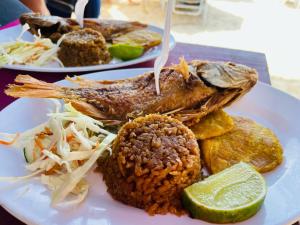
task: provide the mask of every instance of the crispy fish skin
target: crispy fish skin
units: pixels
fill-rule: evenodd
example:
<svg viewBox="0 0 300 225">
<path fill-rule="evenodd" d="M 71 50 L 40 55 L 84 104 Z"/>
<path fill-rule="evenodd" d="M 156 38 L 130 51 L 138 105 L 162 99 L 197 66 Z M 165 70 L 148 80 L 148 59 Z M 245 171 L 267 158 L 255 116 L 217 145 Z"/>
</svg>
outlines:
<svg viewBox="0 0 300 225">
<path fill-rule="evenodd" d="M 26 23 L 30 26 L 30 32 L 33 34 L 38 35 L 38 30 L 40 30 L 43 38 L 49 38 L 55 42 L 64 34 L 75 30 L 79 30 L 80 28 L 79 24 L 75 20 L 56 16 L 46 16 L 36 13 L 25 13 L 20 16 L 20 21 L 22 25 Z M 101 33 L 107 41 L 111 41 L 113 37 L 130 32 L 135 30 L 142 29 L 147 27 L 147 25 L 135 21 L 131 22 L 124 21 L 106 20 L 98 20 L 84 19 L 84 28 L 89 28 L 97 31 Z"/>
<path fill-rule="evenodd" d="M 211 113 L 206 116 L 200 120 L 200 122 L 196 124 L 189 128 L 194 132 L 196 139 L 201 140 L 202 140 L 218 136 L 220 136 L 228 132 L 234 128 L 234 122 L 232 118 L 232 117 L 222 110 L 218 110 L 216 111 Z"/>
<path fill-rule="evenodd" d="M 232 63 L 227 63 L 209 62 L 196 60 L 191 62 L 188 66 L 183 66 L 190 69 L 184 72 L 176 67 L 167 67 L 162 70 L 160 76 L 160 86 L 161 94 L 157 95 L 155 87 L 154 72 L 149 72 L 144 74 L 130 79 L 111 81 L 93 81 L 79 79 L 74 81 L 81 85 L 77 88 L 72 88 L 62 87 L 37 80 L 29 76 L 21 75 L 17 76 L 15 82 L 22 84 L 20 85 L 11 84 L 5 92 L 8 95 L 15 97 L 56 98 L 60 98 L 72 103 L 74 107 L 86 114 L 102 120 L 108 120 L 122 123 L 126 122 L 129 118 L 134 118 L 152 113 L 166 113 L 190 126 L 198 122 L 203 117 L 209 113 L 227 106 L 250 90 L 256 84 L 257 78 L 257 74 L 255 70 L 241 65 L 236 65 Z M 217 81 L 213 79 L 222 79 L 222 84 Z"/>
<path fill-rule="evenodd" d="M 232 165 L 242 161 L 251 164 L 260 172 L 267 172 L 272 170 L 282 162 L 283 156 L 283 150 L 279 141 L 273 132 L 269 129 L 264 127 L 249 119 L 241 117 L 233 117 L 235 126 L 232 131 L 220 136 L 201 141 L 200 145 L 203 153 L 205 163 L 210 172 L 213 174 L 219 172 Z"/>
</svg>

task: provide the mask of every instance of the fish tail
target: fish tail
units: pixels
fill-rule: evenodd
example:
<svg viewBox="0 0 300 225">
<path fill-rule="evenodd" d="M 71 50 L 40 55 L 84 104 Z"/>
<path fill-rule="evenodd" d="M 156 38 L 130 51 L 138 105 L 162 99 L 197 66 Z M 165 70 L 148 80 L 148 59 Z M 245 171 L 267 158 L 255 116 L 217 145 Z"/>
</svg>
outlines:
<svg viewBox="0 0 300 225">
<path fill-rule="evenodd" d="M 71 103 L 74 108 L 79 111 L 87 115 L 97 119 L 101 119 L 104 124 L 108 125 L 116 125 L 122 122 L 118 120 L 111 120 L 97 108 L 91 104 L 80 99 L 80 97 L 78 96 L 67 94 L 67 89 L 66 87 L 61 87 L 55 84 L 51 83 L 44 82 L 34 78 L 28 75 L 18 75 L 15 80 L 15 82 L 20 84 L 13 84 L 9 85 L 5 92 L 8 95 L 14 97 L 18 97 L 41 98 L 55 98 L 62 99 L 66 102 Z M 70 92 L 73 89 L 68 89 Z"/>
<path fill-rule="evenodd" d="M 34 78 L 28 75 L 18 75 L 15 80 L 15 82 L 20 84 L 14 84 L 8 85 L 8 87 L 5 91 L 5 92 L 8 96 L 17 97 L 43 98 L 60 98 L 60 99 L 65 97 L 65 93 L 64 88 L 52 83 L 48 83 Z"/>
</svg>

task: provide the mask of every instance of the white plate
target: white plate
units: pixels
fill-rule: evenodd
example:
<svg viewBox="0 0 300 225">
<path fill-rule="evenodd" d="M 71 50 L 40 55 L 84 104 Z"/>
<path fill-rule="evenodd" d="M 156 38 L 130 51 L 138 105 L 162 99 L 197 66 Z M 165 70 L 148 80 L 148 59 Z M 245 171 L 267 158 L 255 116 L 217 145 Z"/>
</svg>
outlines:
<svg viewBox="0 0 300 225">
<path fill-rule="evenodd" d="M 108 64 L 90 66 L 74 67 L 59 67 L 59 65 L 55 63 L 50 64 L 42 67 L 26 65 L 8 65 L 4 66 L 4 68 L 16 70 L 30 71 L 43 72 L 80 72 L 95 71 L 111 69 L 123 67 L 140 63 L 148 61 L 154 59 L 159 56 L 161 51 L 162 45 L 160 45 L 152 48 L 147 51 L 139 58 L 127 61 L 123 61 L 114 59 Z M 19 35 L 21 31 L 21 24 L 13 27 L 6 29 L 0 31 L 0 43 L 2 42 L 15 41 Z M 148 29 L 156 32 L 163 35 L 163 29 L 152 25 L 148 25 Z M 33 37 L 30 32 L 26 32 L 23 37 L 24 40 L 29 41 L 33 41 Z M 173 49 L 175 46 L 175 40 L 173 35 L 171 35 L 170 40 L 170 49 Z"/>
<path fill-rule="evenodd" d="M 284 148 L 284 161 L 277 169 L 264 175 L 268 185 L 268 193 L 264 205 L 257 215 L 240 224 L 247 225 L 279 225 L 293 223 L 300 215 L 300 156 L 299 152 L 300 146 L 300 105 L 298 100 L 267 85 L 258 83 L 252 91 L 228 109 L 231 114 L 242 115 L 253 119 L 271 129 L 277 134 Z M 149 216 L 145 211 L 125 205 L 112 199 L 106 191 L 106 187 L 100 174 L 92 172 L 88 177 L 91 187 L 87 200 L 78 207 L 67 210 L 52 208 L 50 204 L 49 191 L 37 181 L 31 181 L 27 183 L 10 185 L 0 183 L 0 203 L 16 217 L 29 224 L 52 225 L 56 224 L 75 225 L 79 224 L 90 225 L 137 225 L 143 223 L 143 225 L 165 225 L 169 224 L 176 225 L 190 225 L 209 224 L 199 220 L 192 219 L 186 216 L 179 217 L 172 215 Z M 30 99 L 19 99 L 0 112 L 0 131 L 11 132 L 23 131 L 45 121 L 47 109 L 50 103 L 46 100 Z M 16 151 L 0 146 L 0 176 L 15 176 L 27 174 L 24 168 L 25 162 L 21 151 Z M 94 73 L 83 77 L 94 79 L 119 79 L 143 73 L 149 69 L 133 69 L 129 70 L 119 70 Z M 67 84 L 64 80 L 61 84 Z"/>
</svg>

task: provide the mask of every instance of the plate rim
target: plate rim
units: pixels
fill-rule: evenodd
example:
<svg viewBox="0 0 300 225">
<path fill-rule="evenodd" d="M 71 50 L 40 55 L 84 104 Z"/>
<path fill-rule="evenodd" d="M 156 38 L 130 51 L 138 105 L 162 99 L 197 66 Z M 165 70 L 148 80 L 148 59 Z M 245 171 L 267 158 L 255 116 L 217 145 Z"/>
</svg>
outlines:
<svg viewBox="0 0 300 225">
<path fill-rule="evenodd" d="M 43 66 L 39 67 L 38 66 L 18 65 L 17 64 L 11 65 L 5 65 L 1 68 L 12 70 L 16 70 L 32 72 L 47 73 L 65 73 L 74 72 L 72 73 L 81 72 L 89 72 L 109 70 L 116 69 L 121 69 L 119 68 L 135 65 L 141 63 L 147 62 L 154 59 L 158 57 L 161 50 L 158 50 L 156 54 L 143 55 L 139 58 L 127 61 L 123 61 L 119 63 L 112 64 L 94 65 L 90 66 L 72 67 L 47 67 Z M 170 51 L 174 49 L 177 43 L 175 38 L 171 31 L 170 38 L 170 43 L 169 47 Z M 164 29 L 155 25 L 147 24 L 148 28 L 150 28 L 150 30 L 154 30 L 159 31 L 162 36 L 164 32 Z M 0 33 L 10 29 L 16 29 L 16 28 L 21 26 L 20 24 L 3 30 L 0 30 Z M 0 44 L 2 43 L 1 41 Z"/>
</svg>

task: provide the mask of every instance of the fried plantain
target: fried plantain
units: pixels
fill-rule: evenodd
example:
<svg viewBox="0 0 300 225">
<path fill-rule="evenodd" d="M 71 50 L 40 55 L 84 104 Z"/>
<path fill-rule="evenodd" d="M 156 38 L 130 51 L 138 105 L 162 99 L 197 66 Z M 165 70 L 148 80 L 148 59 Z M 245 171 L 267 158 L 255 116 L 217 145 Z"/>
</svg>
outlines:
<svg viewBox="0 0 300 225">
<path fill-rule="evenodd" d="M 222 135 L 230 131 L 234 126 L 234 124 L 233 120 L 230 115 L 227 114 L 227 113 L 222 110 L 218 110 L 218 111 L 213 112 L 204 117 L 200 122 L 191 127 L 191 130 L 194 132 L 195 136 L 198 140 L 202 140 Z"/>
<path fill-rule="evenodd" d="M 115 37 L 112 40 L 113 44 L 127 44 L 141 46 L 146 50 L 150 49 L 151 48 L 160 44 L 162 40 L 162 36 L 160 34 L 150 30 L 142 29 L 144 30 L 138 30 L 132 31 L 128 33 Z"/>
<path fill-rule="evenodd" d="M 205 163 L 208 169 L 212 173 L 216 173 L 223 170 L 228 167 L 241 161 L 252 164 L 258 172 L 267 172 L 272 170 L 282 162 L 283 156 L 283 150 L 279 141 L 273 132 L 269 129 L 264 127 L 249 119 L 240 117 L 233 117 L 234 123 L 234 128 L 229 132 L 221 136 L 216 137 L 204 140 L 201 143 L 201 150 L 202 148 Z"/>
</svg>

